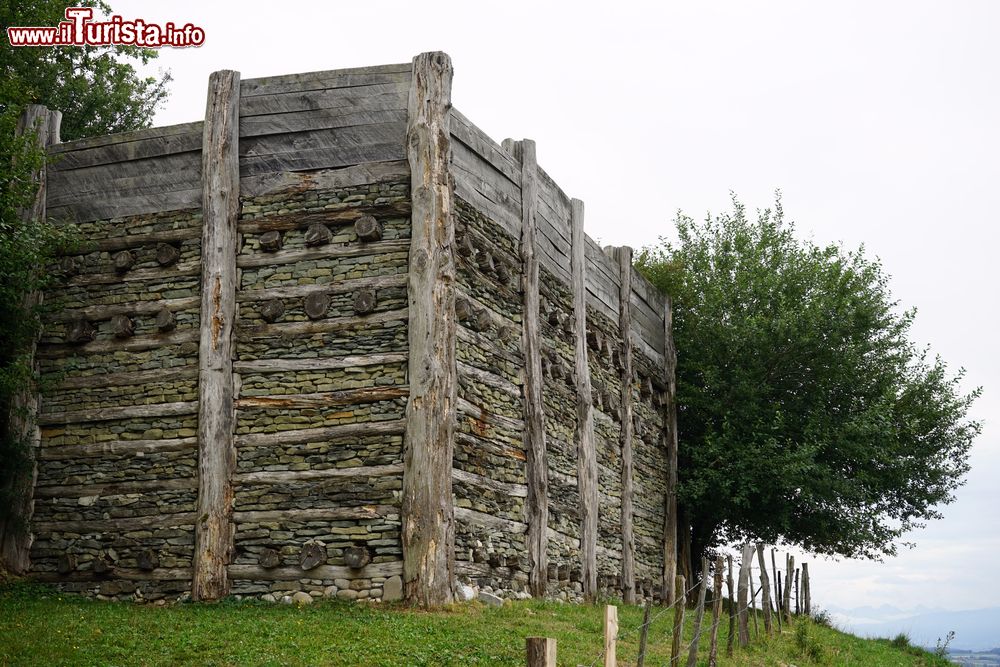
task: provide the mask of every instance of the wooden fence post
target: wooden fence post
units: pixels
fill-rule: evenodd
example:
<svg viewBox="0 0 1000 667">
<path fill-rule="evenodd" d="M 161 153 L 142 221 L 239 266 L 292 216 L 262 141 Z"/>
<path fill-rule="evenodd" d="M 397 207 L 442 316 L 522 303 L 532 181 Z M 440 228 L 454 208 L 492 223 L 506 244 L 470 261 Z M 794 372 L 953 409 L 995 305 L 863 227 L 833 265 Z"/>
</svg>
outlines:
<svg viewBox="0 0 1000 667">
<path fill-rule="evenodd" d="M 786 568 L 783 595 L 783 611 L 786 622 L 790 622 L 792 614 L 791 597 L 793 583 L 794 561 L 794 557 L 790 554 L 786 554 Z"/>
<path fill-rule="evenodd" d="M 740 647 L 746 647 L 749 643 L 748 608 L 749 594 L 748 590 L 750 575 L 750 568 L 752 553 L 752 546 L 748 543 L 743 545 L 738 581 L 738 589 L 737 612 L 739 643 Z"/>
<path fill-rule="evenodd" d="M 238 153 L 240 80 L 239 72 L 225 70 L 211 73 L 203 132 L 202 157 L 202 209 L 200 342 L 199 347 L 198 484 L 197 515 L 191 596 L 195 600 L 216 600 L 228 594 L 230 587 L 227 569 L 232 560 L 234 551 L 233 497 L 232 476 L 236 468 L 233 350 L 232 338 L 235 329 L 237 277 L 237 224 L 240 190 Z"/>
<path fill-rule="evenodd" d="M 616 645 L 618 630 L 618 620 L 617 607 L 612 605 L 606 605 L 604 616 L 604 667 L 617 667 L 616 652 Z"/>
<path fill-rule="evenodd" d="M 750 608 L 749 612 L 752 618 L 754 630 L 754 638 L 759 638 L 759 631 L 758 616 L 756 608 L 756 597 L 758 590 L 755 586 L 752 570 L 752 563 L 751 563 L 749 575 L 750 603 Z M 751 551 L 751 559 L 752 557 L 753 551 Z"/>
<path fill-rule="evenodd" d="M 648 599 L 645 605 L 642 625 L 641 627 L 639 652 L 637 662 L 637 667 L 644 667 L 651 610 L 652 603 L 652 599 Z"/>
<path fill-rule="evenodd" d="M 801 605 L 800 601 L 801 599 L 800 594 L 801 590 L 800 577 L 800 572 L 799 568 L 795 568 L 795 581 L 794 585 L 795 589 L 795 614 L 798 615 L 801 613 Z"/>
<path fill-rule="evenodd" d="M 727 564 L 728 568 L 727 581 L 727 588 L 729 599 L 729 618 L 727 648 L 727 656 L 732 656 L 734 647 L 737 606 L 734 594 L 733 560 L 731 555 L 727 555 Z"/>
<path fill-rule="evenodd" d="M 454 229 L 450 153 L 449 115 L 453 69 L 449 57 L 443 53 L 423 53 L 414 58 L 408 105 L 407 156 L 411 174 L 411 239 L 408 280 L 409 399 L 407 403 L 401 507 L 404 597 L 408 601 L 427 607 L 444 605 L 453 601 L 454 547 L 454 516 L 452 485 L 457 377 L 455 354 L 456 343 Z"/>
<path fill-rule="evenodd" d="M 718 632 L 722 609 L 722 583 L 724 562 L 722 556 L 717 556 L 715 564 L 713 596 L 712 623 L 710 634 L 710 646 L 708 663 L 709 667 L 716 667 L 717 663 L 717 648 Z"/>
<path fill-rule="evenodd" d="M 802 565 L 802 578 L 803 604 L 803 609 L 804 613 L 807 617 L 811 617 L 811 585 L 808 567 L 808 563 L 804 562 Z"/>
<path fill-rule="evenodd" d="M 675 598 L 673 603 L 675 612 L 674 617 L 671 651 L 670 667 L 674 667 L 679 665 L 686 598 L 686 588 L 685 579 L 682 575 L 677 575 L 674 582 Z"/>
<path fill-rule="evenodd" d="M 698 650 L 701 631 L 701 626 L 704 616 L 704 611 L 709 571 L 709 562 L 707 557 L 703 557 L 701 576 L 699 587 L 698 600 L 695 619 L 693 627 L 693 634 L 688 656 L 687 667 L 696 667 Z"/>
<path fill-rule="evenodd" d="M 527 637 L 526 642 L 527 667 L 557 667 L 557 642 L 555 638 L 537 637 Z"/>
<path fill-rule="evenodd" d="M 771 553 L 772 571 L 775 575 L 774 584 L 774 601 L 775 613 L 777 621 L 779 636 L 781 632 L 782 622 L 782 614 L 780 606 L 782 601 L 781 592 L 781 573 L 776 564 L 776 550 L 771 547 Z"/>
<path fill-rule="evenodd" d="M 597 576 L 596 553 L 598 526 L 598 469 L 594 436 L 594 423 L 586 328 L 587 315 L 585 278 L 586 272 L 584 223 L 584 203 L 577 198 L 571 201 L 571 234 L 572 256 L 571 262 L 574 316 L 576 404 L 577 413 L 576 436 L 578 451 L 577 471 L 579 488 L 581 573 L 584 599 L 592 603 L 597 595 Z"/>
<path fill-rule="evenodd" d="M 761 592 L 762 596 L 761 600 L 762 604 L 763 618 L 766 636 L 769 637 L 773 636 L 771 611 L 770 596 L 770 582 L 768 573 L 766 569 L 766 563 L 764 553 L 764 545 L 760 542 L 757 546 L 757 553 L 760 570 Z"/>
</svg>

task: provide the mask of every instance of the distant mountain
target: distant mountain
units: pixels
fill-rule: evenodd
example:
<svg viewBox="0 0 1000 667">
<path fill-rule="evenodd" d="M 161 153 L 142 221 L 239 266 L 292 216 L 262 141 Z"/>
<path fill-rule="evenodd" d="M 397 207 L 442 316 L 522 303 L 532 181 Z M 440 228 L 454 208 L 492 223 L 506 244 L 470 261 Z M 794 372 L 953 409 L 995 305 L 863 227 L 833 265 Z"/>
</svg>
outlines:
<svg viewBox="0 0 1000 667">
<path fill-rule="evenodd" d="M 841 627 L 857 635 L 867 637 L 893 637 L 900 633 L 906 633 L 914 644 L 934 649 L 938 639 L 944 639 L 950 630 L 955 632 L 955 637 L 949 648 L 973 651 L 985 651 L 1000 646 L 1000 606 L 985 609 L 956 611 L 934 610 L 900 618 L 892 618 L 892 612 L 881 608 L 869 609 L 859 608 L 855 610 L 841 609 L 834 612 L 835 619 Z M 873 616 L 880 616 L 882 620 L 872 620 Z"/>
</svg>

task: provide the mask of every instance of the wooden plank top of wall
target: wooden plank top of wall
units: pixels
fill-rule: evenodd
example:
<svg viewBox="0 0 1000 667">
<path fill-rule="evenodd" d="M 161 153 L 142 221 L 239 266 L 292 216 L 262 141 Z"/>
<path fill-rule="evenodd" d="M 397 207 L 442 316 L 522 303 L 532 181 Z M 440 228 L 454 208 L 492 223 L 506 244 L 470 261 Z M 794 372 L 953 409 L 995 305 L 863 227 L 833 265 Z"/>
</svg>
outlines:
<svg viewBox="0 0 1000 667">
<path fill-rule="evenodd" d="M 366 67 L 315 71 L 311 72 L 264 77 L 242 80 L 240 88 L 240 97 L 244 98 L 262 95 L 296 91 L 362 86 L 383 83 L 409 83 L 412 67 L 411 63 L 401 63 Z"/>
<path fill-rule="evenodd" d="M 473 123 L 457 109 L 452 108 L 450 113 L 451 119 L 450 129 L 453 136 L 474 152 L 479 155 L 519 188 L 521 179 L 519 163 L 512 156 L 490 137 Z"/>
<path fill-rule="evenodd" d="M 169 137 L 194 134 L 200 138 L 202 134 L 203 121 L 185 123 L 168 126 L 149 128 L 64 142 L 50 146 L 47 150 L 49 155 L 58 155 L 66 153 L 131 142 L 137 142 Z M 52 164 L 47 168 L 52 169 Z"/>
</svg>

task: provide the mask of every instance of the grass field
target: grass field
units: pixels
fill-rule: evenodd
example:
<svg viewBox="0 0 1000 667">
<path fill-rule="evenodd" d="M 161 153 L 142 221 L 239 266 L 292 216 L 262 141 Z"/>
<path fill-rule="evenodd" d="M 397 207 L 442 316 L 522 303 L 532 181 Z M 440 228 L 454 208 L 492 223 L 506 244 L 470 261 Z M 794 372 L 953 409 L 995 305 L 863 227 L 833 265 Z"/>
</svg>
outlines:
<svg viewBox="0 0 1000 667">
<path fill-rule="evenodd" d="M 226 601 L 215 605 L 180 604 L 164 607 L 93 601 L 25 583 L 0 588 L 0 665 L 369 665 L 373 666 L 468 665 L 524 666 L 524 638 L 530 636 L 556 637 L 560 665 L 592 665 L 602 650 L 601 607 L 525 601 L 490 610 L 475 602 L 430 614 L 397 606 L 321 601 L 304 608 L 255 602 Z M 773 665 L 777 666 L 848 665 L 871 667 L 949 664 L 900 642 L 861 640 L 803 618 L 770 641 L 762 636 L 730 658 L 725 656 L 726 623 L 720 626 L 720 666 Z M 641 624 L 641 608 L 620 606 L 619 613 L 621 632 L 618 655 L 620 665 L 635 665 L 639 635 L 632 630 Z M 659 666 L 668 663 L 672 612 L 661 615 L 650 627 L 648 666 Z M 703 642 L 698 664 L 707 664 L 707 638 Z M 689 611 L 686 636 L 690 637 L 691 615 Z"/>
</svg>

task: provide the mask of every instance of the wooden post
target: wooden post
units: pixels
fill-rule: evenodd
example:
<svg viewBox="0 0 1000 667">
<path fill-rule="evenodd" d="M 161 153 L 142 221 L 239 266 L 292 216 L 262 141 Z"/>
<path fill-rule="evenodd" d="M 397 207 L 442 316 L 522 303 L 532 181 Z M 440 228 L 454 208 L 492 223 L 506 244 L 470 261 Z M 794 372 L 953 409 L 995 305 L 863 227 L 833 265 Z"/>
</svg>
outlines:
<svg viewBox="0 0 1000 667">
<path fill-rule="evenodd" d="M 407 155 L 411 177 L 411 239 L 408 282 L 409 332 L 409 399 L 407 403 L 401 510 L 404 595 L 407 601 L 427 608 L 453 602 L 454 554 L 454 517 L 452 481 L 457 380 L 455 353 L 456 345 L 454 231 L 450 153 L 449 113 L 451 105 L 452 64 L 446 53 L 423 53 L 414 58 L 408 106 Z"/>
<path fill-rule="evenodd" d="M 775 549 L 771 547 L 771 554 L 772 570 L 775 576 L 774 585 L 774 600 L 775 612 L 778 628 L 779 636 L 781 632 L 782 622 L 782 615 L 780 607 L 782 599 L 781 594 L 781 573 L 776 564 L 776 556 Z"/>
<path fill-rule="evenodd" d="M 619 325 L 622 366 L 620 378 L 621 384 L 621 417 L 620 442 L 622 467 L 621 472 L 621 504 L 620 523 L 622 535 L 622 587 L 623 599 L 626 604 L 634 604 L 635 556 L 633 497 L 634 493 L 633 472 L 633 354 L 631 336 L 632 249 L 626 246 L 605 250 L 619 265 L 620 288 L 619 299 Z"/>
<path fill-rule="evenodd" d="M 640 631 L 640 641 L 639 652 L 637 662 L 637 667 L 644 667 L 645 661 L 649 626 L 652 603 L 652 599 L 648 599 L 645 604 L 642 625 Z"/>
<path fill-rule="evenodd" d="M 756 611 L 756 598 L 757 590 L 754 584 L 754 580 L 752 570 L 752 562 L 751 564 L 749 575 L 750 599 L 750 613 L 752 618 L 754 630 L 754 638 L 759 637 L 758 615 Z M 753 553 L 751 550 L 751 559 Z"/>
<path fill-rule="evenodd" d="M 807 617 L 811 617 L 811 584 L 809 574 L 808 563 L 804 562 L 802 565 L 802 586 L 803 608 L 803 612 Z"/>
<path fill-rule="evenodd" d="M 786 622 L 790 622 L 792 613 L 791 600 L 791 595 L 793 583 L 794 561 L 794 555 L 786 554 L 786 569 L 783 594 L 783 605 Z"/>
<path fill-rule="evenodd" d="M 750 575 L 751 558 L 753 553 L 751 544 L 743 544 L 738 581 L 737 618 L 738 622 L 738 635 L 740 647 L 746 647 L 749 643 L 748 608 L 749 594 L 748 590 Z"/>
<path fill-rule="evenodd" d="M 36 451 L 40 443 L 40 431 L 36 423 L 39 401 L 38 392 L 33 387 L 12 396 L 10 410 L 6 417 L 9 436 L 27 444 L 27 466 L 9 480 L 9 495 L 13 500 L 0 525 L 0 568 L 19 575 L 27 572 L 30 566 L 30 549 L 33 539 L 30 528 L 34 507 L 34 488 L 37 478 Z M 61 112 L 49 110 L 41 105 L 27 105 L 19 118 L 14 134 L 19 137 L 29 132 L 35 132 L 34 147 L 42 150 L 60 141 Z M 47 174 L 46 164 L 44 162 L 30 177 L 38 185 L 31 205 L 27 210 L 19 211 L 19 217 L 25 221 L 44 221 L 47 216 L 46 198 Z M 34 370 L 37 336 L 28 343 L 25 358 L 30 368 Z M 39 291 L 26 295 L 25 305 L 33 310 L 41 301 L 42 296 Z"/>
<path fill-rule="evenodd" d="M 198 500 L 191 596 L 195 600 L 216 600 L 228 594 L 230 587 L 227 568 L 234 556 L 233 492 L 232 477 L 236 466 L 233 358 L 233 334 L 237 310 L 236 301 L 237 277 L 236 257 L 238 244 L 237 225 L 240 192 L 238 150 L 240 73 L 229 69 L 210 74 L 202 148 L 202 193 L 201 292 L 199 366 L 198 454 L 199 459 Z"/>
<path fill-rule="evenodd" d="M 526 642 L 527 667 L 557 667 L 557 642 L 555 638 L 535 637 L 527 637 Z"/>
<path fill-rule="evenodd" d="M 673 603 L 675 612 L 672 637 L 670 667 L 679 666 L 684 616 L 686 600 L 686 586 L 684 576 L 676 575 L 674 583 L 675 598 Z"/>
<path fill-rule="evenodd" d="M 687 667 L 696 667 L 701 630 L 701 625 L 704 617 L 704 613 L 709 571 L 709 562 L 707 557 L 702 557 L 702 566 L 695 620 L 693 627 L 693 634 L 688 656 Z"/>
<path fill-rule="evenodd" d="M 678 445 L 676 391 L 676 349 L 674 344 L 672 326 L 672 303 L 668 295 L 664 315 L 664 324 L 665 340 L 664 350 L 667 397 L 665 408 L 666 437 L 667 441 L 667 462 L 663 548 L 663 571 L 662 578 L 665 604 L 673 604 L 675 592 L 672 588 L 677 570 L 678 514 L 677 506 L 678 462 Z"/>
<path fill-rule="evenodd" d="M 768 573 L 766 569 L 766 565 L 764 553 L 764 545 L 758 542 L 757 549 L 758 561 L 760 568 L 761 594 L 764 627 L 766 636 L 769 637 L 773 636 L 770 597 L 770 582 Z"/>
<path fill-rule="evenodd" d="M 729 619 L 727 649 L 727 656 L 732 656 L 734 647 L 735 631 L 737 608 L 734 593 L 733 561 L 731 555 L 727 555 L 728 572 L 727 577 L 727 588 L 729 599 Z"/>
<path fill-rule="evenodd" d="M 800 596 L 800 573 L 799 568 L 795 568 L 795 614 L 798 615 L 801 613 Z"/>
<path fill-rule="evenodd" d="M 548 496 L 548 472 L 542 387 L 543 383 L 541 360 L 541 334 L 539 326 L 540 308 L 536 216 L 538 194 L 538 176 L 535 142 L 529 139 L 518 141 L 504 140 L 504 146 L 521 164 L 521 205 L 522 221 L 520 245 L 522 302 L 522 347 L 524 370 L 523 397 L 524 429 L 523 434 L 526 452 L 526 470 L 527 492 L 525 511 L 527 522 L 527 544 L 531 566 L 529 574 L 529 588 L 534 597 L 545 597 L 547 585 Z"/>
<path fill-rule="evenodd" d="M 604 617 L 604 667 L 617 667 L 616 654 L 616 644 L 618 632 L 618 620 L 617 607 L 612 605 L 606 605 Z"/>
<path fill-rule="evenodd" d="M 710 646 L 708 663 L 709 667 L 716 667 L 717 663 L 717 649 L 718 631 L 721 617 L 722 607 L 722 582 L 724 562 L 722 557 L 718 556 L 715 563 L 713 597 L 712 622 L 710 634 Z"/>
<path fill-rule="evenodd" d="M 585 278 L 586 264 L 585 256 L 584 215 L 584 203 L 577 198 L 571 201 L 571 258 L 575 345 L 575 365 L 577 421 L 575 434 L 578 452 L 577 465 L 580 509 L 582 578 L 584 599 L 593 603 L 597 593 L 597 576 L 596 553 L 598 526 L 598 471 L 595 440 L 591 381 L 589 368 L 586 332 L 587 311 Z"/>
</svg>

